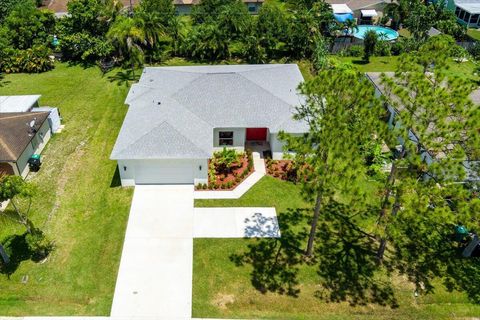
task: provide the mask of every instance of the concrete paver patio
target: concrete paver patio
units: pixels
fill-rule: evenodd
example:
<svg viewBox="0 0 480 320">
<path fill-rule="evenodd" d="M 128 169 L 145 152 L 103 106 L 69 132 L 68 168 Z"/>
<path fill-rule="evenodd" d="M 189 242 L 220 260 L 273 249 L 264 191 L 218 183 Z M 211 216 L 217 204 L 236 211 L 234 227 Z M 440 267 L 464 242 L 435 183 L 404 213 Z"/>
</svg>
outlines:
<svg viewBox="0 0 480 320">
<path fill-rule="evenodd" d="M 249 238 L 263 237 L 276 238 L 280 238 L 280 231 L 276 214 L 275 208 L 238 207 L 234 208 L 222 207 L 224 208 L 194 208 L 194 238 L 240 238 L 244 237 Z"/>
</svg>

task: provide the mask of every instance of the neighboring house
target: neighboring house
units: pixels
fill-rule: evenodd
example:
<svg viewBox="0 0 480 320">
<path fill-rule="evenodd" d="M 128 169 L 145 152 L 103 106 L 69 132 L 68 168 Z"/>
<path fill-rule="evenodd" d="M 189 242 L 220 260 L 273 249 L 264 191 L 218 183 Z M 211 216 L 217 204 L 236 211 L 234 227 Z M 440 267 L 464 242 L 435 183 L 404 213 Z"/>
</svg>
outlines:
<svg viewBox="0 0 480 320">
<path fill-rule="evenodd" d="M 466 175 L 466 181 L 480 181 L 480 177 L 478 175 L 480 163 L 477 159 L 464 161 L 463 166 L 464 164 Z M 392 105 L 388 104 L 387 106 L 387 121 L 390 128 L 394 127 L 399 128 L 401 125 L 401 114 L 402 110 L 399 106 L 399 109 L 393 107 Z M 365 74 L 370 81 L 371 81 L 375 88 L 376 95 L 379 96 L 385 94 L 385 88 L 381 81 L 381 72 L 369 72 Z M 437 159 L 443 156 L 440 154 L 431 154 L 426 149 L 420 150 L 423 161 L 428 164 L 432 163 Z M 475 105 L 480 105 L 480 88 L 473 92 L 470 96 L 471 99 Z M 419 139 L 413 131 L 409 130 L 408 136 L 410 141 L 414 142 L 416 144 L 420 143 Z M 389 77 L 394 77 L 394 72 L 386 72 L 385 75 Z M 398 138 L 399 144 L 404 144 L 403 138 Z"/>
<path fill-rule="evenodd" d="M 331 4 L 335 14 L 335 7 L 336 7 L 343 12 L 339 14 L 345 14 L 345 7 L 335 5 L 344 5 L 349 8 L 350 12 L 357 21 L 358 24 L 370 24 L 382 17 L 386 5 L 392 1 L 384 0 L 326 0 L 327 3 Z"/>
<path fill-rule="evenodd" d="M 47 120 L 49 116 L 49 112 L 12 112 L 8 113 L 0 113 L 0 174 L 14 174 L 24 177 L 29 173 L 28 160 L 33 154 L 38 154 L 41 152 L 51 136 L 51 130 L 49 122 Z"/>
<path fill-rule="evenodd" d="M 281 65 L 261 65 L 188 66 L 180 67 L 151 67 L 145 68 L 138 84 L 133 85 L 126 99 L 129 108 L 110 158 L 117 161 L 123 186 L 142 184 L 180 183 L 189 184 L 207 183 L 208 171 L 208 160 L 216 150 L 220 150 L 224 147 L 244 150 L 246 143 L 268 145 L 274 159 L 283 158 L 283 144 L 278 137 L 280 130 L 293 134 L 301 134 L 308 131 L 307 123 L 292 120 L 294 107 L 302 102 L 302 97 L 297 94 L 297 87 L 304 80 L 296 64 Z"/>
<path fill-rule="evenodd" d="M 190 14 L 193 5 L 195 5 L 201 2 L 201 0 L 173 0 L 176 8 L 176 10 L 179 15 L 183 15 Z M 253 14 L 257 14 L 265 0 L 242 0 L 245 4 L 246 5 L 249 12 L 249 13 Z"/>
<path fill-rule="evenodd" d="M 447 4 L 447 8 L 454 12 L 457 17 L 459 23 L 471 28 L 480 28 L 480 0 L 449 0 Z"/>
<path fill-rule="evenodd" d="M 55 107 L 49 107 L 45 106 L 39 107 L 38 99 L 42 96 L 38 95 L 14 95 L 12 96 L 0 96 L 0 113 L 21 112 L 48 112 L 49 114 L 48 120 L 51 128 L 51 133 L 55 133 L 61 131 L 61 121 L 59 109 Z"/>
</svg>

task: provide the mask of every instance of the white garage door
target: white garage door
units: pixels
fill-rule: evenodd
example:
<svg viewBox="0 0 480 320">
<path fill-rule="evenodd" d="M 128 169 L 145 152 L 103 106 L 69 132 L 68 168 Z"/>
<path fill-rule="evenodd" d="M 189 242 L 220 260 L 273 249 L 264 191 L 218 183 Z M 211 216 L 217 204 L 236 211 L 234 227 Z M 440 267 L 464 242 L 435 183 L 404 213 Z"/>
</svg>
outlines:
<svg viewBox="0 0 480 320">
<path fill-rule="evenodd" d="M 194 165 L 191 161 L 185 160 L 164 160 L 162 161 L 157 160 L 143 161 L 136 165 L 135 172 L 135 184 L 194 184 Z"/>
</svg>

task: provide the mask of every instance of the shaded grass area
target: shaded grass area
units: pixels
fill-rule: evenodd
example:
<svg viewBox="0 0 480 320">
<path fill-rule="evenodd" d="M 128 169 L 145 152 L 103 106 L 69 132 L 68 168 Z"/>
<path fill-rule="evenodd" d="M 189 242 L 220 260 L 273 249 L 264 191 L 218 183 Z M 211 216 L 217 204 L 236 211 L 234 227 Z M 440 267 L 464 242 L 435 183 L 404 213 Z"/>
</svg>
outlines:
<svg viewBox="0 0 480 320">
<path fill-rule="evenodd" d="M 464 295 L 457 292 L 449 293 L 441 285 L 437 286 L 435 294 L 415 298 L 413 294 L 414 287 L 399 275 L 393 278 L 393 291 L 399 307 L 383 306 L 379 303 L 358 303 L 354 305 L 348 302 L 332 302 L 331 293 L 319 285 L 319 272 L 326 269 L 296 260 L 295 250 L 304 248 L 309 214 L 308 205 L 304 202 L 296 185 L 269 177 L 265 177 L 240 199 L 226 200 L 196 200 L 195 205 L 199 207 L 258 206 L 275 206 L 278 215 L 283 240 L 227 239 L 194 239 L 193 302 L 193 317 L 294 319 L 351 319 L 355 318 L 370 319 L 450 319 L 479 316 L 480 306 L 471 304 Z M 283 246 L 285 254 L 276 256 L 277 249 Z M 285 247 L 288 242 L 291 246 Z"/>
<path fill-rule="evenodd" d="M 127 109 L 123 102 L 127 92 L 127 87 L 108 80 L 113 73 L 102 75 L 98 68 L 85 68 L 58 63 L 53 71 L 40 74 L 18 74 L 5 76 L 6 85 L 0 88 L 1 95 L 26 94 L 42 94 L 40 104 L 59 107 L 65 128 L 62 133 L 54 135 L 42 154 L 42 169 L 37 173 L 29 175 L 28 179 L 39 188 L 34 198 L 31 217 L 36 226 L 42 229 L 55 244 L 56 248 L 45 263 L 36 263 L 29 259 L 22 260 L 10 278 L 0 275 L 0 310 L 2 315 L 20 316 L 25 315 L 109 315 L 131 198 L 132 189 L 118 189 L 118 175 L 115 162 L 108 159 Z M 3 223 L 0 227 L 0 240 L 24 234 L 24 230 L 19 225 Z"/>
</svg>

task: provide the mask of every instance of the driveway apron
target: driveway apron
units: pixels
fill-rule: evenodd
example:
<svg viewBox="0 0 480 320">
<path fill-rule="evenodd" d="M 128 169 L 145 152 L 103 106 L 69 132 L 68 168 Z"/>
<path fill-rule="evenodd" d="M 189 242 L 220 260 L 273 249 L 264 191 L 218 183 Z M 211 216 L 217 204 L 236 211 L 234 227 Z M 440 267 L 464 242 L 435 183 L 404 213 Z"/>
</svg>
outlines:
<svg viewBox="0 0 480 320">
<path fill-rule="evenodd" d="M 193 224 L 193 185 L 139 185 L 135 188 L 114 296 L 111 317 L 126 319 L 190 319 L 192 303 Z"/>
</svg>

